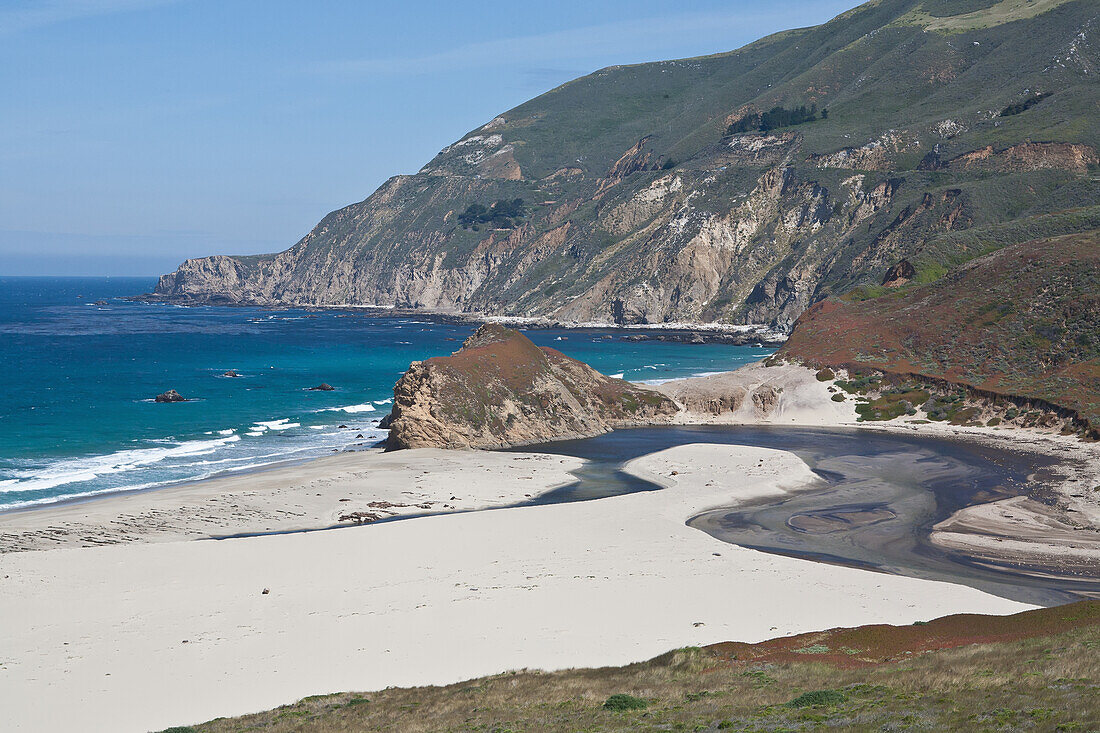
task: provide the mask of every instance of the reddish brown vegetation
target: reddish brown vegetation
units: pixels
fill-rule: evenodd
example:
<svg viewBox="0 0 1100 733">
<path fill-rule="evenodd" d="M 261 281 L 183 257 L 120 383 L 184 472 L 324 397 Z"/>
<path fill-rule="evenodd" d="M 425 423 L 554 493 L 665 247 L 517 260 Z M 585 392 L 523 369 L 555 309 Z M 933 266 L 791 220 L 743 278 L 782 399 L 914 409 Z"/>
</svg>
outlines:
<svg viewBox="0 0 1100 733">
<path fill-rule="evenodd" d="M 1100 425 L 1100 233 L 1095 231 L 1009 246 L 971 262 L 931 285 L 900 287 L 898 291 L 868 300 L 830 299 L 817 304 L 800 318 L 782 354 L 813 364 L 925 378 L 965 386 L 987 394 L 1025 398 L 1064 408 L 1096 431 Z"/>
<path fill-rule="evenodd" d="M 910 626 L 872 625 L 807 633 L 756 643 L 725 642 L 706 647 L 725 662 L 738 665 L 803 661 L 818 661 L 845 668 L 870 666 L 899 660 L 927 652 L 978 644 L 1002 643 L 1056 634 L 1075 629 L 1100 625 L 1100 601 L 1083 601 L 1063 606 L 1033 610 L 1007 616 L 993 616 L 974 614 L 957 614 Z"/>
</svg>

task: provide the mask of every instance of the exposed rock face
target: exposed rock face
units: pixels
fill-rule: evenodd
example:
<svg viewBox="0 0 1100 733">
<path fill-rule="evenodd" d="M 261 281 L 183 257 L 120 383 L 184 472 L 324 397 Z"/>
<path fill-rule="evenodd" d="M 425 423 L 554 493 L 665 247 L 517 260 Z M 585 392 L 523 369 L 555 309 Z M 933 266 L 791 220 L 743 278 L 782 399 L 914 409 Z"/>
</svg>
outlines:
<svg viewBox="0 0 1100 733">
<path fill-rule="evenodd" d="M 446 147 L 417 174 L 392 177 L 365 200 L 331 213 L 293 247 L 277 254 L 190 259 L 158 283 L 155 296 L 178 302 L 274 305 L 362 305 L 625 323 L 711 322 L 758 323 L 786 331 L 812 304 L 862 285 L 878 285 L 894 263 L 930 258 L 928 240 L 976 226 L 1029 225 L 1030 218 L 1097 204 L 1100 182 L 1096 178 L 1100 55 L 1093 30 L 1100 22 L 1096 0 L 1053 2 L 1012 23 L 990 18 L 957 33 L 923 27 L 912 20 L 910 0 L 869 2 L 821 26 L 778 34 L 729 54 L 600 70 L 516 107 Z M 728 134 L 729 124 L 752 112 L 817 104 L 829 117 L 775 130 Z M 458 217 L 469 205 L 523 198 L 529 214 L 511 229 L 463 228 Z M 1008 119 L 990 113 L 1018 100 L 1022 89 L 1050 92 L 1044 104 Z M 945 270 L 985 250 L 972 246 L 964 252 L 935 250 L 936 264 Z"/>
<path fill-rule="evenodd" d="M 179 394 L 174 388 L 160 394 L 155 397 L 155 402 L 160 403 L 172 403 L 186 401 L 184 397 Z"/>
<path fill-rule="evenodd" d="M 856 416 L 852 404 L 833 401 L 828 385 L 819 380 L 813 370 L 796 364 L 784 364 L 769 360 L 726 373 L 667 382 L 658 386 L 658 390 L 674 399 L 683 408 L 673 421 L 683 424 L 778 424 L 789 423 L 833 425 L 854 420 Z"/>
<path fill-rule="evenodd" d="M 674 402 L 662 394 L 601 375 L 590 367 L 553 349 L 537 346 L 519 332 L 489 323 L 478 329 L 455 354 L 413 363 L 395 387 L 394 404 L 388 420 L 390 449 L 428 447 L 459 448 L 495 448 L 602 434 L 616 427 L 667 422 L 678 412 Z"/>
<path fill-rule="evenodd" d="M 322 384 L 309 388 L 310 391 L 334 391 L 335 387 L 326 383 L 320 383 Z"/>
<path fill-rule="evenodd" d="M 909 282 L 916 274 L 916 268 L 907 260 L 903 259 L 889 269 L 883 278 L 882 285 L 888 287 L 899 287 Z"/>
</svg>

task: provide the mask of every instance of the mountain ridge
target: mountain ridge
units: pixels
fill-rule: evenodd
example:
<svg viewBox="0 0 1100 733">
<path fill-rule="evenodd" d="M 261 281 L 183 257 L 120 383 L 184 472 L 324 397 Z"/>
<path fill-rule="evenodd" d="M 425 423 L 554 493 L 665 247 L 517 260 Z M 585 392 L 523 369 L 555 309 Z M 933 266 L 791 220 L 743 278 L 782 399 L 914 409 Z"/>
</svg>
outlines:
<svg viewBox="0 0 1100 733">
<path fill-rule="evenodd" d="M 153 297 L 178 302 L 278 305 L 383 305 L 434 311 L 625 323 L 704 322 L 761 323 L 787 331 L 813 302 L 876 282 L 901 259 L 930 259 L 923 243 L 949 233 L 1015 225 L 1100 202 L 1096 171 L 1100 102 L 1092 75 L 1100 70 L 1100 54 L 1091 38 L 1100 10 L 1085 0 L 1050 0 L 1029 6 L 1039 14 L 1015 20 L 1016 0 L 966 2 L 962 15 L 929 0 L 874 0 L 819 26 L 778 32 L 729 53 L 608 68 L 569 82 L 507 111 L 443 149 L 416 174 L 392 177 L 364 201 L 333 211 L 296 245 L 280 254 L 190 259 L 160 281 Z M 745 115 L 801 105 L 828 111 L 827 118 L 773 130 L 726 134 Z M 506 228 L 462 226 L 458 216 L 468 206 L 523 198 L 526 215 Z M 931 10 L 938 22 L 988 23 L 983 27 L 932 31 L 912 19 Z M 970 251 L 937 252 L 924 275 L 958 264 Z M 1038 92 L 1049 94 L 1017 114 L 999 114 Z"/>
</svg>

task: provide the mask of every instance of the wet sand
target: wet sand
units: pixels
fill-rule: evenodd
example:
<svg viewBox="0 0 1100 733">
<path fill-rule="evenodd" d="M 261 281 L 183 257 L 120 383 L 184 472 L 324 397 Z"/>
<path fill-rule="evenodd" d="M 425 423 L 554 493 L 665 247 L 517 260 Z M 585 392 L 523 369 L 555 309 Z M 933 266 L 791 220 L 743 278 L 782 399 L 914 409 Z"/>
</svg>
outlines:
<svg viewBox="0 0 1100 733">
<path fill-rule="evenodd" d="M 687 524 L 724 541 L 762 551 L 818 561 L 963 584 L 1020 601 L 1049 606 L 1100 594 L 1100 556 L 1065 559 L 1064 554 L 1003 556 L 997 551 L 998 535 L 1013 531 L 979 519 L 965 524 L 951 518 L 999 503 L 1044 494 L 1060 477 L 1060 462 L 1052 457 L 938 436 L 849 428 L 739 426 L 696 426 L 624 430 L 597 438 L 541 446 L 540 450 L 587 459 L 576 473 L 582 480 L 555 493 L 601 486 L 610 494 L 645 488 L 617 469 L 636 456 L 679 444 L 701 443 L 753 445 L 789 451 L 801 457 L 823 480 L 820 487 L 777 500 L 715 508 L 690 519 Z M 1092 528 L 1061 527 L 1061 536 L 1081 548 L 1100 539 Z M 954 542 L 951 547 L 932 539 L 945 533 L 950 526 Z"/>
</svg>

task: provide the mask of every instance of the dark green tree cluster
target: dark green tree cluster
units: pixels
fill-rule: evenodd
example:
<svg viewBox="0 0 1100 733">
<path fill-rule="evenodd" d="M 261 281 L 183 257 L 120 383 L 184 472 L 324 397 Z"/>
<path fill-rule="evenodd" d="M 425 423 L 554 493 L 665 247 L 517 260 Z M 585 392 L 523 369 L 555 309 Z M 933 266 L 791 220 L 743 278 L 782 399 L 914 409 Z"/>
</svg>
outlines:
<svg viewBox="0 0 1100 733">
<path fill-rule="evenodd" d="M 488 207 L 477 203 L 471 204 L 463 212 L 458 215 L 458 220 L 463 227 L 478 230 L 481 225 L 491 225 L 497 228 L 513 228 L 516 222 L 526 216 L 526 208 L 522 198 L 516 198 L 511 200 L 497 200 Z"/>
<path fill-rule="evenodd" d="M 1051 93 L 1038 93 L 1033 96 L 1021 102 L 1014 103 L 1007 106 L 1001 111 L 1000 116 L 1005 117 L 1019 114 L 1029 109 L 1051 95 Z"/>
<path fill-rule="evenodd" d="M 808 108 L 804 105 L 796 108 L 787 109 L 779 105 L 764 113 L 750 113 L 730 125 L 727 129 L 727 135 L 758 130 L 764 132 L 779 128 L 803 124 L 818 119 L 818 112 L 815 104 Z M 821 119 L 828 119 L 828 109 L 822 109 L 821 114 Z"/>
</svg>

